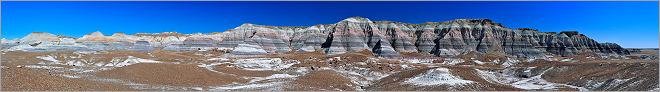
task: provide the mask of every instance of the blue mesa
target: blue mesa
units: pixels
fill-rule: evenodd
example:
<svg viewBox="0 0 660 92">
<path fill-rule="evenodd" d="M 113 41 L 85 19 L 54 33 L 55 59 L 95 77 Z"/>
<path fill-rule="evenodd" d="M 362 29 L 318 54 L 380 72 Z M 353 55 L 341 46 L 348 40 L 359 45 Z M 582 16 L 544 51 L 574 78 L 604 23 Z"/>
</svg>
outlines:
<svg viewBox="0 0 660 92">
<path fill-rule="evenodd" d="M 446 21 L 461 18 L 489 18 L 510 28 L 534 28 L 546 32 L 551 31 L 576 30 L 601 42 L 613 42 L 629 48 L 633 47 L 658 48 L 658 2 L 20 2 L 2 1 L 2 37 L 11 39 L 19 38 L 33 32 L 47 32 L 59 35 L 78 37 L 99 30 L 105 33 L 123 32 L 130 34 L 142 32 L 157 32 L 174 31 L 182 33 L 200 33 L 221 32 L 238 26 L 244 23 L 281 26 L 310 26 L 316 24 L 331 24 L 352 16 L 360 16 L 375 20 L 387 20 L 414 23 L 421 23 L 431 21 Z"/>
</svg>

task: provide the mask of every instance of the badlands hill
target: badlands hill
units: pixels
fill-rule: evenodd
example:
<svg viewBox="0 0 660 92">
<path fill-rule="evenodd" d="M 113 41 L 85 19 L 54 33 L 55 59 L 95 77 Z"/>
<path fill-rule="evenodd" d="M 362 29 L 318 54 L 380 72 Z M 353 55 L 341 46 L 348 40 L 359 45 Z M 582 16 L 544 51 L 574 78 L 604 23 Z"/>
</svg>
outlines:
<svg viewBox="0 0 660 92">
<path fill-rule="evenodd" d="M 533 58 L 544 58 L 549 55 L 569 56 L 584 52 L 592 52 L 604 55 L 628 55 L 629 51 L 614 43 L 600 43 L 576 31 L 548 32 L 541 32 L 537 30 L 528 28 L 511 29 L 488 19 L 459 19 L 443 22 L 430 22 L 419 24 L 385 21 L 372 21 L 366 18 L 358 17 L 352 17 L 340 21 L 334 24 L 322 24 L 306 27 L 270 26 L 251 24 L 245 24 L 221 33 L 205 34 L 182 34 L 174 32 L 156 33 L 139 33 L 135 35 L 130 35 L 122 33 L 116 33 L 110 36 L 104 35 L 100 30 L 76 39 L 76 43 L 87 46 L 88 50 L 137 50 L 132 48 L 137 44 L 146 45 L 145 50 L 153 50 L 147 47 L 161 47 L 167 50 L 209 50 L 213 49 L 232 50 L 236 48 L 245 48 L 253 50 L 237 49 L 236 54 L 242 55 L 267 54 L 274 54 L 290 52 L 306 52 L 321 51 L 330 55 L 368 50 L 378 56 L 389 57 L 397 57 L 404 53 L 426 53 L 438 56 L 455 56 L 472 52 L 505 54 L 511 56 Z M 33 47 L 19 45 L 37 42 L 55 42 L 63 39 L 49 33 L 35 32 L 17 41 L 8 41 L 23 48 L 15 48 L 11 50 L 32 50 Z M 56 51 L 48 48 L 53 44 L 43 47 L 38 50 Z"/>
</svg>

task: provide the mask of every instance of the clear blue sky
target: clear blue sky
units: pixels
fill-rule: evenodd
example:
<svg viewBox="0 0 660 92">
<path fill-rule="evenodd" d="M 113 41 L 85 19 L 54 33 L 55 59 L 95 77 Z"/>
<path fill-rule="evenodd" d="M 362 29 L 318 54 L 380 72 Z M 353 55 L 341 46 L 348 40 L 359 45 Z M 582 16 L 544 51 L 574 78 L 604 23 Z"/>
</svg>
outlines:
<svg viewBox="0 0 660 92">
<path fill-rule="evenodd" d="M 429 21 L 446 21 L 459 18 L 489 18 L 510 28 L 534 28 L 544 32 L 568 30 L 576 30 L 600 42 L 614 42 L 626 47 L 658 47 L 658 2 L 12 2 L 2 1 L 2 37 L 11 39 L 23 37 L 31 32 L 44 32 L 75 37 L 79 37 L 99 29 L 107 35 L 117 32 L 123 32 L 131 34 L 139 32 L 154 32 L 175 31 L 183 33 L 201 33 L 220 32 L 247 23 L 282 26 L 310 26 L 316 24 L 331 24 L 352 16 L 359 16 L 366 17 L 372 20 L 388 20 L 412 23 L 421 23 Z"/>
</svg>

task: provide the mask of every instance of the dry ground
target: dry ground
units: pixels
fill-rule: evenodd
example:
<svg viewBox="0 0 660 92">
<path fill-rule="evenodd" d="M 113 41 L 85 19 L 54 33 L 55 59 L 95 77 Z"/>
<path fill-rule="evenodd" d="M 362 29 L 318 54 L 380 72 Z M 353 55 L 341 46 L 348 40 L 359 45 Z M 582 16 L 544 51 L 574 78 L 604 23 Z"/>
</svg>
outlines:
<svg viewBox="0 0 660 92">
<path fill-rule="evenodd" d="M 495 64 L 486 64 L 480 65 L 473 61 L 491 62 L 495 60 L 504 61 L 509 57 L 494 54 L 470 53 L 456 57 L 467 61 L 456 65 L 440 65 L 444 57 L 433 57 L 429 54 L 409 53 L 402 53 L 403 58 L 420 58 L 435 59 L 432 64 L 412 64 L 401 62 L 397 59 L 375 58 L 371 52 L 367 51 L 334 55 L 326 55 L 321 52 L 291 52 L 284 54 L 255 56 L 242 58 L 280 58 L 284 60 L 295 60 L 301 62 L 287 69 L 281 70 L 274 70 L 256 71 L 246 70 L 226 64 L 212 66 L 210 70 L 197 65 L 208 64 L 216 62 L 208 59 L 225 56 L 220 52 L 182 52 L 157 50 L 149 52 L 121 51 L 102 51 L 95 54 L 86 54 L 79 59 L 102 61 L 109 61 L 116 58 L 120 58 L 129 56 L 160 61 L 169 63 L 142 63 L 91 73 L 91 76 L 116 79 L 142 84 L 184 87 L 199 87 L 205 90 L 211 89 L 216 86 L 250 83 L 251 78 L 264 78 L 276 74 L 289 74 L 299 68 L 310 69 L 306 74 L 297 76 L 286 83 L 282 90 L 302 91 L 309 90 L 341 90 L 345 91 L 364 90 L 411 91 L 426 90 L 431 91 L 454 90 L 482 90 L 495 91 L 499 90 L 518 91 L 523 90 L 507 85 L 491 83 L 477 75 L 476 69 L 493 70 L 501 70 L 505 68 Z M 634 80 L 645 80 L 649 82 L 643 82 L 646 86 L 606 88 L 599 88 L 595 90 L 627 90 L 653 88 L 653 82 L 657 82 L 658 64 L 657 60 L 640 60 L 634 59 L 612 60 L 597 58 L 586 58 L 595 56 L 591 53 L 582 53 L 576 56 L 560 58 L 574 58 L 581 62 L 566 62 L 537 60 L 533 62 L 522 62 L 511 67 L 535 67 L 539 69 L 548 69 L 555 67 L 541 77 L 549 82 L 583 86 L 586 80 L 609 81 L 614 78 L 618 79 L 635 78 Z M 81 91 L 104 90 L 122 91 L 129 90 L 159 90 L 157 89 L 137 89 L 132 86 L 119 83 L 97 81 L 84 78 L 68 78 L 60 76 L 47 69 L 20 68 L 16 66 L 32 65 L 44 61 L 34 57 L 50 55 L 63 60 L 75 60 L 70 56 L 77 56 L 76 52 L 3 52 L 2 57 L 2 90 L 17 91 Z M 475 81 L 477 84 L 458 87 L 453 87 L 440 85 L 429 87 L 404 84 L 402 82 L 435 67 L 444 67 L 450 69 L 452 74 L 467 80 Z M 360 85 L 353 83 L 351 79 L 343 73 L 337 72 L 337 70 L 349 70 L 355 68 L 361 68 L 376 72 L 393 73 L 381 79 L 373 81 L 368 85 Z M 401 64 L 406 64 L 414 68 L 405 69 Z M 560 88 L 560 90 L 578 90 L 570 88 Z M 60 66 L 66 68 L 71 68 L 76 66 Z M 240 58 L 234 57 L 227 57 L 232 60 Z M 649 51 L 643 53 L 658 54 Z M 327 68 L 336 70 L 321 69 Z"/>
</svg>

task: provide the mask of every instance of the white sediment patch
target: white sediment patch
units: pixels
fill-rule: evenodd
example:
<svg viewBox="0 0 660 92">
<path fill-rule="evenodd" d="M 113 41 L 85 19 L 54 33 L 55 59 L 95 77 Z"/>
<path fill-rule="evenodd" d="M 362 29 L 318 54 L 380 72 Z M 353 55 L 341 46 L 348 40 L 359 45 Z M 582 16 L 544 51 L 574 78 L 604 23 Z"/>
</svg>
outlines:
<svg viewBox="0 0 660 92">
<path fill-rule="evenodd" d="M 60 76 L 67 78 L 82 78 L 79 76 L 69 75 L 65 74 L 61 74 Z"/>
<path fill-rule="evenodd" d="M 474 60 L 474 62 L 480 65 L 486 64 L 485 63 L 478 60 Z"/>
<path fill-rule="evenodd" d="M 492 60 L 493 63 L 498 64 L 499 64 L 500 60 L 498 59 L 494 59 L 496 60 Z"/>
<path fill-rule="evenodd" d="M 85 66 L 86 64 L 81 61 L 69 60 L 71 61 L 67 61 L 65 64 L 67 65 L 78 66 Z"/>
<path fill-rule="evenodd" d="M 315 51 L 315 50 L 313 46 L 305 46 L 300 49 L 298 50 L 300 51 L 311 52 Z"/>
<path fill-rule="evenodd" d="M 414 68 L 409 65 L 405 64 L 400 64 L 400 67 L 403 69 L 411 69 Z"/>
<path fill-rule="evenodd" d="M 247 70 L 263 71 L 264 70 L 278 70 L 285 69 L 291 67 L 291 66 L 299 63 L 299 62 L 294 60 L 284 61 L 282 59 L 278 58 L 253 58 L 249 59 L 239 59 L 232 63 L 234 65 L 240 68 Z"/>
<path fill-rule="evenodd" d="M 263 92 L 264 88 L 266 90 L 270 89 L 271 90 L 276 90 L 278 89 L 277 85 L 281 85 L 285 83 L 286 82 L 269 82 L 267 83 L 258 83 L 242 84 L 238 84 L 236 83 L 223 86 L 215 87 L 211 87 L 210 91 L 224 91 L 241 90 L 262 90 Z"/>
<path fill-rule="evenodd" d="M 452 58 L 445 58 L 442 64 L 447 65 L 455 65 L 459 63 L 466 62 L 462 59 Z"/>
<path fill-rule="evenodd" d="M 425 86 L 434 85 L 459 85 L 473 83 L 473 81 L 461 79 L 459 76 L 455 76 L 446 68 L 435 68 L 437 69 L 433 69 L 429 70 L 422 74 L 416 76 L 405 81 L 404 82 L 409 84 Z"/>
<path fill-rule="evenodd" d="M 428 64 L 433 63 L 434 59 L 403 59 L 402 61 L 409 63 L 420 64 Z"/>
<path fill-rule="evenodd" d="M 146 59 L 139 58 L 131 56 L 128 56 L 128 58 L 122 61 L 120 59 L 116 58 L 115 58 L 108 62 L 93 62 L 85 60 L 69 60 L 65 62 L 58 60 L 54 57 L 49 55 L 47 56 L 39 56 L 35 58 L 37 58 L 48 61 L 53 62 L 49 64 L 64 65 L 72 66 L 89 67 L 121 67 L 135 64 L 140 63 L 160 63 L 162 62 L 158 61 Z M 42 65 L 46 65 L 49 63 L 38 63 Z"/>
<path fill-rule="evenodd" d="M 591 86 L 594 87 L 598 87 L 604 89 L 613 89 L 625 83 L 627 83 L 626 85 L 636 85 L 635 83 L 639 82 L 640 81 L 636 81 L 629 83 L 628 84 L 628 82 L 634 78 L 629 78 L 627 79 L 613 79 L 612 81 L 596 82 L 597 86 Z"/>
<path fill-rule="evenodd" d="M 351 83 L 358 85 L 360 85 L 359 86 L 354 86 L 354 89 L 357 90 L 364 90 L 359 87 L 360 86 L 366 86 L 367 86 L 374 81 L 381 79 L 390 75 L 391 74 L 396 73 L 394 72 L 383 72 L 373 71 L 369 69 L 365 68 L 355 67 L 338 67 L 334 68 L 328 67 L 322 67 L 318 69 L 321 70 L 331 70 L 336 72 L 349 79 L 350 79 Z"/>
<path fill-rule="evenodd" d="M 48 66 L 34 65 L 26 65 L 21 67 L 24 67 L 29 68 L 44 69 L 62 69 L 63 67 L 52 66 Z"/>
<path fill-rule="evenodd" d="M 95 54 L 98 52 L 94 51 L 75 51 L 77 52 L 73 52 L 80 55 L 81 54 Z"/>
<path fill-rule="evenodd" d="M 574 60 L 569 58 L 560 60 L 562 62 L 574 62 Z"/>
<path fill-rule="evenodd" d="M 517 88 L 529 90 L 537 89 L 550 90 L 556 90 L 560 86 L 564 86 L 577 89 L 580 91 L 588 91 L 588 89 L 571 85 L 555 83 L 549 82 L 540 77 L 543 74 L 536 76 L 513 83 L 512 86 L 516 87 Z"/>
<path fill-rule="evenodd" d="M 305 67 L 297 67 L 296 71 L 295 72 L 295 73 L 304 75 L 305 74 L 309 73 L 311 71 Z"/>
<path fill-rule="evenodd" d="M 258 45 L 244 44 L 239 44 L 236 48 L 232 50 L 232 53 L 250 54 L 260 54 L 267 53 L 267 51 L 265 51 L 265 50 L 261 48 L 262 47 Z"/>
<path fill-rule="evenodd" d="M 521 62 L 520 60 L 515 59 L 511 58 L 507 58 L 506 62 L 505 60 L 504 63 L 501 65 L 504 67 L 508 67 L 512 66 Z"/>
<path fill-rule="evenodd" d="M 162 62 L 158 61 L 146 59 L 139 58 L 131 56 L 127 56 L 129 57 L 125 60 L 120 62 L 118 62 L 115 60 L 111 61 L 113 62 L 108 63 L 105 65 L 103 66 L 110 67 L 122 67 L 135 64 L 142 63 L 160 63 Z"/>
<path fill-rule="evenodd" d="M 286 74 L 273 74 L 273 75 L 266 77 L 252 77 L 255 79 L 250 80 L 249 84 L 250 83 L 251 83 L 259 81 L 274 79 L 289 78 L 293 78 L 297 77 L 297 76 Z"/>
<path fill-rule="evenodd" d="M 228 64 L 231 62 L 222 62 L 218 63 L 206 64 L 201 64 L 197 66 L 200 67 L 207 69 L 209 71 L 225 75 L 235 76 L 239 76 L 238 75 L 226 73 L 214 70 L 213 66 L 224 64 Z"/>
<path fill-rule="evenodd" d="M 203 91 L 203 88 L 201 87 L 194 87 L 190 88 L 196 91 Z"/>
<path fill-rule="evenodd" d="M 480 76 L 487 81 L 491 83 L 498 84 L 509 84 L 521 79 L 515 78 L 515 76 L 512 76 L 499 73 L 477 69 L 475 69 Z"/>
<path fill-rule="evenodd" d="M 525 80 L 517 81 L 511 85 L 517 88 L 529 90 L 536 89 L 554 89 L 558 88 L 552 83 L 550 83 L 544 80 L 538 76 L 537 76 L 527 79 L 523 79 Z"/>
<path fill-rule="evenodd" d="M 36 58 L 42 59 L 43 60 L 50 61 L 55 63 L 59 63 L 62 62 L 56 59 L 54 59 L 56 58 L 49 55 L 47 56 L 37 56 Z"/>
<path fill-rule="evenodd" d="M 587 91 L 589 90 L 583 87 L 579 87 L 571 85 L 556 83 L 549 82 L 545 80 L 541 77 L 543 74 L 552 69 L 549 69 L 538 75 L 530 78 L 519 78 L 514 76 L 501 74 L 502 73 L 498 73 L 476 69 L 479 75 L 484 79 L 491 83 L 503 84 L 510 85 L 517 88 L 528 90 L 557 90 L 562 86 L 566 87 L 575 88 L 581 91 Z"/>
<path fill-rule="evenodd" d="M 212 58 L 208 59 L 208 61 L 228 61 L 231 59 L 223 58 Z"/>
</svg>

